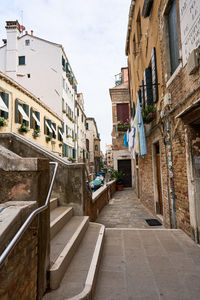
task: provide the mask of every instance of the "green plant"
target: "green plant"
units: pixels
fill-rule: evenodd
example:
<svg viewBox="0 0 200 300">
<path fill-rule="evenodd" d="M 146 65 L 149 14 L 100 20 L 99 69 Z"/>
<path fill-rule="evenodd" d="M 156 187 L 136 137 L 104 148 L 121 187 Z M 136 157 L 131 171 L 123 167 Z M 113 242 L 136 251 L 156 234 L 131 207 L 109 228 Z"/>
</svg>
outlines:
<svg viewBox="0 0 200 300">
<path fill-rule="evenodd" d="M 156 115 L 156 107 L 153 105 L 147 105 L 142 111 L 143 122 L 147 124 L 151 122 L 155 119 Z"/>
<path fill-rule="evenodd" d="M 52 140 L 53 136 L 52 134 L 48 135 L 46 137 L 46 142 L 48 142 Z"/>
<path fill-rule="evenodd" d="M 38 137 L 40 132 L 40 129 L 36 129 L 35 127 L 33 134 L 34 137 Z"/>
<path fill-rule="evenodd" d="M 28 133 L 29 129 L 25 124 L 26 123 L 22 123 L 18 130 L 20 131 L 18 132 L 24 133 Z"/>
<path fill-rule="evenodd" d="M 78 140 L 75 138 L 73 138 L 73 141 L 76 142 Z"/>
<path fill-rule="evenodd" d="M 122 185 L 123 183 L 124 173 L 121 171 L 116 170 L 112 169 L 110 172 L 110 179 L 112 180 L 116 179 L 116 184 L 118 185 Z"/>
<path fill-rule="evenodd" d="M 6 119 L 2 117 L 0 117 L 0 126 L 6 126 L 7 124 Z"/>
<path fill-rule="evenodd" d="M 68 160 L 72 162 L 76 161 L 75 160 L 74 158 L 70 157 L 68 157 Z"/>
<path fill-rule="evenodd" d="M 59 147 L 62 147 L 63 145 L 62 141 L 60 144 L 59 142 Z"/>
<path fill-rule="evenodd" d="M 66 138 L 70 138 L 72 136 L 70 134 L 66 134 Z"/>
</svg>

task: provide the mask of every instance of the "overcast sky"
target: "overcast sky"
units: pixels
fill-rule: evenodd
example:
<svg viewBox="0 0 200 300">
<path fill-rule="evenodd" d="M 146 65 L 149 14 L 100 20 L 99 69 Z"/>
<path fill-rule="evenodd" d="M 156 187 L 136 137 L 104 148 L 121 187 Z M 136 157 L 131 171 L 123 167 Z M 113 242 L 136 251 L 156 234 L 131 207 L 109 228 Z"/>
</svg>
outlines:
<svg viewBox="0 0 200 300">
<path fill-rule="evenodd" d="M 83 92 L 85 103 L 85 112 L 88 117 L 94 117 L 96 120 L 101 139 L 101 148 L 105 152 L 105 145 L 111 143 L 112 120 L 111 103 L 108 89 L 114 86 L 114 75 L 120 72 L 121 67 L 127 66 L 127 59 L 125 55 L 125 46 L 129 8 L 131 0 L 28 0 L 2 0 L 0 8 L 0 40 L 6 37 L 5 24 L 6 20 L 17 20 L 25 26 L 27 31 L 34 30 L 34 35 L 63 45 L 66 53 L 78 82 L 78 92 Z"/>
</svg>

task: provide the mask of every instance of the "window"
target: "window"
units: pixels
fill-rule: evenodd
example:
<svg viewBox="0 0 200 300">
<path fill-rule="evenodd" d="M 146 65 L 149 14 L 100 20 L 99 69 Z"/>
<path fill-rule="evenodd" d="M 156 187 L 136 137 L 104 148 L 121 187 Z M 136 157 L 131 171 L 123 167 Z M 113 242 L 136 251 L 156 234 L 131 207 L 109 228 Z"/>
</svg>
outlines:
<svg viewBox="0 0 200 300">
<path fill-rule="evenodd" d="M 150 66 L 149 68 L 145 69 L 144 74 L 144 96 L 145 106 L 148 105 L 152 105 L 153 103 L 153 98 L 152 81 L 152 71 Z"/>
<path fill-rule="evenodd" d="M 86 124 L 86 130 L 89 130 L 89 125 L 87 121 Z"/>
<path fill-rule="evenodd" d="M 176 1 L 174 0 L 172 3 L 170 10 L 168 14 L 168 25 L 169 43 L 169 50 L 170 58 L 171 76 L 179 65 L 179 48 L 178 33 L 177 16 L 176 5 Z"/>
<path fill-rule="evenodd" d="M 66 124 L 66 136 L 68 133 L 68 126 Z"/>
<path fill-rule="evenodd" d="M 129 107 L 128 103 L 125 103 L 121 104 L 117 104 L 117 121 L 120 121 L 124 123 L 128 121 L 126 120 L 129 120 Z"/>
<path fill-rule="evenodd" d="M 2 92 L 0 92 L 0 117 L 7 119 L 8 119 L 9 107 L 9 94 Z"/>
<path fill-rule="evenodd" d="M 30 44 L 30 40 L 28 39 L 29 40 L 25 40 L 25 46 L 29 46 Z"/>
<path fill-rule="evenodd" d="M 152 9 L 153 4 L 153 0 L 145 0 L 144 3 L 142 13 L 142 15 L 144 18 L 149 17 Z"/>
<path fill-rule="evenodd" d="M 64 142 L 63 147 L 62 151 L 63 149 L 63 157 L 68 157 L 68 147 Z"/>
<path fill-rule="evenodd" d="M 98 151 L 98 145 L 95 145 L 95 151 Z"/>
<path fill-rule="evenodd" d="M 66 63 L 64 57 L 62 55 L 62 65 L 64 69 L 66 67 Z"/>
<path fill-rule="evenodd" d="M 27 126 L 29 126 L 29 105 L 24 104 L 20 103 L 19 99 L 16 98 L 15 101 L 15 122 L 20 124 L 24 123 Z"/>
<path fill-rule="evenodd" d="M 53 135 L 53 129 L 52 131 L 51 124 L 52 124 L 51 120 L 44 118 L 44 134 L 47 135 Z"/>
<path fill-rule="evenodd" d="M 27 77 L 30 78 L 32 76 L 29 74 L 27 74 Z"/>
<path fill-rule="evenodd" d="M 18 59 L 18 64 L 21 65 L 25 65 L 25 56 L 19 56 Z"/>
<path fill-rule="evenodd" d="M 141 23 L 140 10 L 138 14 L 137 20 L 136 23 L 137 21 L 136 27 L 137 25 L 137 38 L 139 44 L 142 36 L 142 32 Z"/>
<path fill-rule="evenodd" d="M 65 103 L 64 104 L 64 99 L 62 97 L 62 111 L 64 111 L 64 107 Z"/>
<path fill-rule="evenodd" d="M 79 109 L 77 107 L 77 116 L 79 116 Z"/>
<path fill-rule="evenodd" d="M 81 117 L 82 123 L 83 121 L 83 113 Z"/>
<path fill-rule="evenodd" d="M 41 127 L 40 120 L 40 114 L 39 112 L 35 110 L 31 107 L 30 112 L 30 128 L 37 129 L 35 130 L 40 130 L 40 125 Z"/>
</svg>

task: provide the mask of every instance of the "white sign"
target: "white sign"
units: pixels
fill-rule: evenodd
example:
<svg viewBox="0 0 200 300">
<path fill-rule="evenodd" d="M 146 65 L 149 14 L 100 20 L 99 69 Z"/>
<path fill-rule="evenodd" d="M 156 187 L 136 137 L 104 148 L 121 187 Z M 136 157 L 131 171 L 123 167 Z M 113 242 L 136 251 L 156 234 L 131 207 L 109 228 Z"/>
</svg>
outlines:
<svg viewBox="0 0 200 300">
<path fill-rule="evenodd" d="M 188 57 L 192 51 L 193 50 L 199 46 L 200 46 L 200 0 L 179 0 L 180 18 L 181 34 L 182 48 L 183 64 L 184 66 L 187 62 Z"/>
</svg>

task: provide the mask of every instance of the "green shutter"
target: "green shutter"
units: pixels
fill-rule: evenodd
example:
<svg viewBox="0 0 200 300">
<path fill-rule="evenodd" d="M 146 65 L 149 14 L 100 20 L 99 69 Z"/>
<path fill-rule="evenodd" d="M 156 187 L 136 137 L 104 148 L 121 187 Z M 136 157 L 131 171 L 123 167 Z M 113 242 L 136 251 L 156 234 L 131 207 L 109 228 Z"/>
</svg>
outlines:
<svg viewBox="0 0 200 300">
<path fill-rule="evenodd" d="M 33 109 L 31 106 L 30 113 L 30 128 L 33 128 Z"/>
<path fill-rule="evenodd" d="M 40 121 L 40 112 L 35 112 L 35 114 L 38 120 Z M 36 128 L 37 129 L 41 130 L 40 129 L 40 127 L 37 123 Z"/>
<path fill-rule="evenodd" d="M 44 134 L 46 134 L 46 124 L 45 121 L 46 123 L 46 118 L 44 116 Z"/>
<path fill-rule="evenodd" d="M 73 147 L 73 159 L 76 159 L 76 151 Z"/>
<path fill-rule="evenodd" d="M 66 136 L 68 133 L 68 126 L 66 124 Z"/>
<path fill-rule="evenodd" d="M 47 122 L 50 128 L 51 128 L 52 121 L 48 119 Z M 48 128 L 47 129 L 47 135 L 51 135 L 51 134 Z"/>
<path fill-rule="evenodd" d="M 19 123 L 19 117 L 18 108 L 19 102 L 17 98 L 15 100 L 15 123 Z"/>
<path fill-rule="evenodd" d="M 9 107 L 9 94 L 2 92 L 1 91 L 1 95 L 2 99 L 7 107 L 8 109 Z M 8 119 L 8 112 L 2 111 L 2 117 L 5 117 L 3 118 Z"/>
<path fill-rule="evenodd" d="M 23 108 L 28 117 L 29 117 L 29 105 L 25 104 L 23 104 Z M 29 126 L 29 121 L 23 121 L 23 124 L 24 122 L 26 126 Z"/>
<path fill-rule="evenodd" d="M 53 126 L 56 131 L 56 123 L 52 123 Z M 56 138 L 56 135 L 53 130 L 53 138 L 57 139 Z"/>
</svg>

